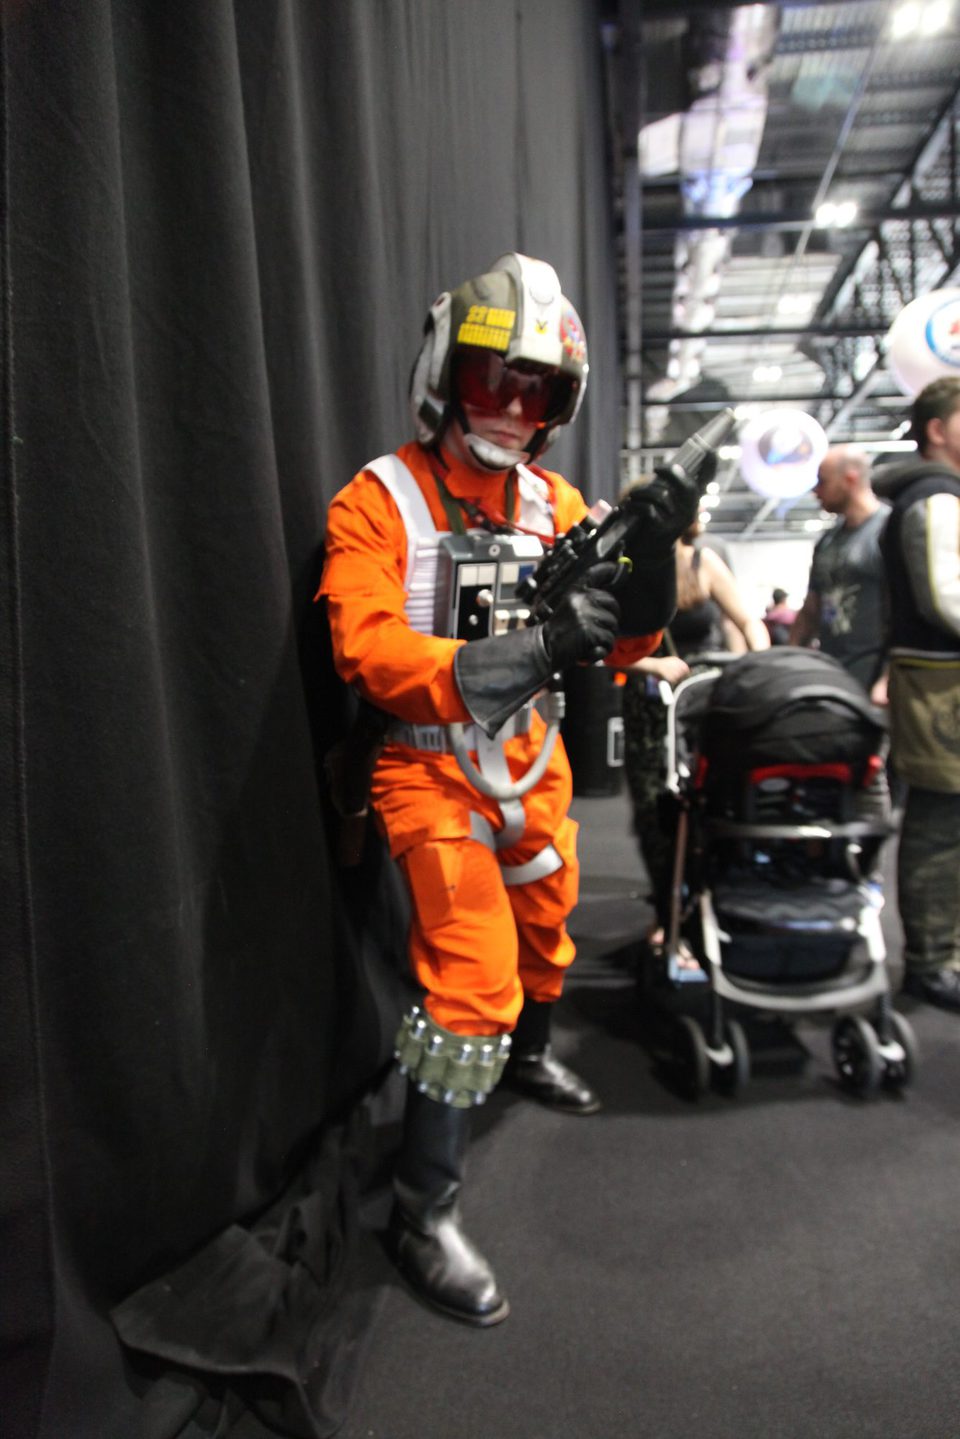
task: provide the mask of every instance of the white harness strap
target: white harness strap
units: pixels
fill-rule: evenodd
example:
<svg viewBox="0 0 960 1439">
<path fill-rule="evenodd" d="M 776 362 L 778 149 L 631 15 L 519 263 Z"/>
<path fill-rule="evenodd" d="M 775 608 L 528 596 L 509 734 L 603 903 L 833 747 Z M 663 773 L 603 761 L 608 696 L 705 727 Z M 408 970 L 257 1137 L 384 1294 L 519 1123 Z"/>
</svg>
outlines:
<svg viewBox="0 0 960 1439">
<path fill-rule="evenodd" d="M 550 503 L 550 491 L 546 482 L 525 466 L 519 464 L 516 469 L 520 502 L 519 522 L 521 526 L 538 534 L 551 536 L 555 534 L 555 525 L 553 513 Z"/>
<path fill-rule="evenodd" d="M 478 768 L 484 777 L 499 785 L 509 785 L 512 780 L 502 743 L 490 739 L 478 726 L 477 741 Z M 521 799 L 497 800 L 505 824 L 497 837 L 497 848 L 504 848 L 518 841 L 522 835 L 525 825 L 525 812 Z"/>
<path fill-rule="evenodd" d="M 563 867 L 563 861 L 555 847 L 548 844 L 531 859 L 522 865 L 510 866 L 500 864 L 505 885 L 511 887 L 529 883 L 554 873 Z M 502 832 L 498 834 L 484 817 L 476 812 L 471 812 L 471 837 L 495 853 L 503 845 Z"/>
<path fill-rule="evenodd" d="M 375 474 L 391 495 L 398 507 L 408 538 L 408 554 L 405 586 L 409 592 L 415 574 L 417 549 L 422 538 L 435 539 L 437 532 L 431 513 L 420 488 L 408 467 L 396 454 L 386 454 L 368 463 L 364 468 Z M 522 464 L 516 467 L 520 505 L 519 521 L 522 526 L 539 534 L 551 535 L 555 533 L 554 515 L 551 508 L 549 487 L 543 479 Z"/>
<path fill-rule="evenodd" d="M 428 506 L 420 488 L 406 464 L 396 454 L 387 454 L 376 459 L 363 467 L 375 475 L 389 492 L 397 506 L 407 535 L 407 561 L 405 588 L 407 593 L 406 612 L 412 628 L 423 634 L 434 634 L 438 551 L 437 530 Z"/>
</svg>

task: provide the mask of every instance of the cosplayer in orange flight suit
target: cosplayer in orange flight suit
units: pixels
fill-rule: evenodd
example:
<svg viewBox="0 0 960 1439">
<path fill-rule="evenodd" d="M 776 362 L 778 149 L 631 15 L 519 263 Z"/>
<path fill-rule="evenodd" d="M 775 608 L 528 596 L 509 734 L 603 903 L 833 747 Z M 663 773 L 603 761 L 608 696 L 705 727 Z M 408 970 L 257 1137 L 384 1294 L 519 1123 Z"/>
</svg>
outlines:
<svg viewBox="0 0 960 1439">
<path fill-rule="evenodd" d="M 329 506 L 323 583 L 338 673 L 391 719 L 370 788 L 373 811 L 407 880 L 412 900 L 410 959 L 425 1002 L 403 1018 L 397 1056 L 410 1081 L 390 1234 L 396 1262 L 423 1298 L 452 1316 L 486 1326 L 507 1317 L 508 1308 L 489 1266 L 460 1228 L 458 1200 L 471 1106 L 484 1100 L 505 1067 L 513 1085 L 552 1107 L 586 1115 L 600 1107 L 596 1094 L 551 1053 L 548 1020 L 575 952 L 565 922 L 577 899 L 576 825 L 568 816 L 572 779 L 561 741 L 556 743 L 541 777 L 519 798 L 510 789 L 543 748 L 546 724 L 530 700 L 569 664 L 603 657 L 624 665 L 654 650 L 673 603 L 672 543 L 688 522 L 697 494 L 650 493 L 653 522 L 635 568 L 629 608 L 650 632 L 618 639 L 619 606 L 609 592 L 589 587 L 565 599 L 546 623 L 469 641 L 437 633 L 438 533 L 492 531 L 529 536 L 547 546 L 588 513 L 582 495 L 561 477 L 529 463 L 582 403 L 587 369 L 583 330 L 550 265 L 513 254 L 434 303 L 410 383 L 418 440 L 366 466 Z M 481 793 L 452 752 L 450 727 L 460 725 L 472 760 L 494 791 Z"/>
</svg>

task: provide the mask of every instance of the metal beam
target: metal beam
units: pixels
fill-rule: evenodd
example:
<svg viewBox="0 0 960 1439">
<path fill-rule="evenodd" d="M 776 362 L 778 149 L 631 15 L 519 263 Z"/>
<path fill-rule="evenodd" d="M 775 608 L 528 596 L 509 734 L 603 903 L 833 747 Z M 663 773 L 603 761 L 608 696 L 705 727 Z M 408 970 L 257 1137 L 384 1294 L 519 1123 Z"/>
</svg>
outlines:
<svg viewBox="0 0 960 1439">
<path fill-rule="evenodd" d="M 720 7 L 716 0 L 643 0 L 642 13 L 644 20 L 662 18 L 674 19 L 707 11 L 715 11 Z M 824 0 L 779 0 L 779 8 L 784 11 L 823 7 Z M 861 0 L 832 0 L 833 5 L 840 8 L 847 4 L 858 4 Z M 756 3 L 771 4 L 775 0 L 756 0 Z"/>
<path fill-rule="evenodd" d="M 848 395 L 839 395 L 835 393 L 815 393 L 783 394 L 774 392 L 764 395 L 755 392 L 744 396 L 727 396 L 721 399 L 680 399 L 657 401 L 646 398 L 645 403 L 648 408 L 665 408 L 678 411 L 720 410 L 745 404 L 779 406 L 789 404 L 795 405 L 834 404 L 845 407 L 854 397 L 855 391 Z M 874 398 L 873 404 L 881 408 L 908 404 L 904 397 L 882 395 Z"/>
<path fill-rule="evenodd" d="M 878 357 L 871 368 L 864 376 L 851 394 L 838 406 L 824 426 L 828 438 L 834 438 L 837 426 L 856 410 L 861 401 L 868 396 L 880 377 L 883 366 L 882 357 Z M 906 408 L 908 402 L 905 398 L 902 405 Z"/>
<path fill-rule="evenodd" d="M 784 212 L 780 214 L 753 212 L 740 212 L 731 216 L 707 215 L 680 215 L 668 218 L 646 217 L 644 224 L 644 234 L 672 233 L 713 229 L 724 230 L 772 231 L 786 232 L 810 230 L 834 231 L 838 227 L 816 224 L 815 215 Z M 908 222 L 918 220 L 960 220 L 960 209 L 955 204 L 944 202 L 933 204 L 918 204 L 860 213 L 851 224 L 841 228 L 846 233 L 876 230 L 885 223 L 895 221 Z"/>
<path fill-rule="evenodd" d="M 937 155 L 944 140 L 949 146 L 951 178 L 951 203 L 956 206 L 960 198 L 956 184 L 955 143 L 956 109 L 960 92 L 960 86 L 955 84 L 949 99 L 942 105 L 932 125 L 916 148 L 903 172 L 901 184 L 891 197 L 894 205 L 904 204 L 917 185 L 922 185 L 928 158 Z M 818 308 L 818 317 L 825 320 L 834 312 L 846 286 L 862 262 L 864 254 L 873 241 L 867 240 L 858 252 L 841 261 L 835 275 L 826 288 Z"/>
<path fill-rule="evenodd" d="M 876 26 L 861 24 L 840 28 L 813 30 L 797 30 L 780 36 L 777 43 L 777 57 L 783 56 L 831 53 L 848 50 L 869 50 L 876 37 Z"/>
<path fill-rule="evenodd" d="M 690 339 L 705 339 L 711 342 L 723 340 L 738 340 L 754 338 L 766 339 L 819 337 L 828 338 L 852 338 L 875 337 L 887 333 L 889 323 L 878 325 L 811 324 L 792 327 L 719 327 L 696 331 L 677 329 L 645 331 L 644 344 L 662 344 Z"/>
<path fill-rule="evenodd" d="M 781 185 L 787 182 L 815 186 L 821 178 L 821 169 L 811 170 L 809 161 L 793 160 L 774 166 L 757 165 L 752 172 L 753 187 L 768 183 Z M 847 179 L 852 182 L 881 181 L 894 185 L 902 181 L 903 173 L 901 169 L 892 169 L 888 166 L 871 167 L 858 164 L 849 170 L 837 170 L 834 175 L 835 180 Z M 677 173 L 643 177 L 644 189 L 650 191 L 676 189 L 681 181 Z M 663 112 L 664 115 L 677 112 Z"/>
<path fill-rule="evenodd" d="M 843 400 L 823 427 L 831 438 L 838 424 L 854 412 L 862 400 L 869 396 L 885 367 L 885 345 L 881 353 L 850 395 Z M 938 282 L 938 287 L 948 287 L 953 284 L 960 269 L 960 262 L 951 269 L 946 269 Z M 904 410 L 909 406 L 909 400 L 905 397 L 902 402 Z M 829 402 L 829 397 L 823 396 L 822 399 Z"/>
<path fill-rule="evenodd" d="M 777 498 L 767 498 L 760 507 L 742 531 L 740 537 L 747 540 L 782 501 Z"/>
</svg>

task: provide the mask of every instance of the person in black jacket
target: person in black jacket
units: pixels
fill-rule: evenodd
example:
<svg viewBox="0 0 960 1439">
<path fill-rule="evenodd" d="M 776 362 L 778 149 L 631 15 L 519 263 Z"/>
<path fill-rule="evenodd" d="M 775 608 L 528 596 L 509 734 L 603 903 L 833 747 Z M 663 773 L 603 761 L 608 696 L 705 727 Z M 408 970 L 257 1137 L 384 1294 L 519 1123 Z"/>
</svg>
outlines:
<svg viewBox="0 0 960 1439">
<path fill-rule="evenodd" d="M 892 757 L 897 773 L 908 786 L 898 857 L 898 898 L 905 939 L 905 991 L 942 1008 L 960 1011 L 960 378 L 949 377 L 932 382 L 915 397 L 911 431 L 921 458 L 884 468 L 873 481 L 876 492 L 893 503 L 881 546 L 889 588 L 890 668 L 888 687 Z"/>
</svg>

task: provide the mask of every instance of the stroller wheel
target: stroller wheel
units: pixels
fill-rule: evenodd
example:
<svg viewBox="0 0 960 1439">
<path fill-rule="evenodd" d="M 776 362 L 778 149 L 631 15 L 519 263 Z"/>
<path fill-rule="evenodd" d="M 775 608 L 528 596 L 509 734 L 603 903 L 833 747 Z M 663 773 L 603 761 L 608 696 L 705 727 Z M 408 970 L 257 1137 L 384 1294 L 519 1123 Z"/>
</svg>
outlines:
<svg viewBox="0 0 960 1439">
<path fill-rule="evenodd" d="M 884 1066 L 875 1032 L 869 1023 L 860 1015 L 849 1015 L 839 1019 L 833 1028 L 832 1039 L 833 1058 L 840 1081 L 849 1090 L 865 1098 L 875 1094 L 883 1076 Z"/>
<path fill-rule="evenodd" d="M 730 1018 L 724 1021 L 724 1039 L 732 1051 L 732 1061 L 726 1065 L 715 1065 L 714 1070 L 714 1084 L 719 1092 L 731 1096 L 739 1094 L 749 1081 L 751 1073 L 751 1060 L 749 1047 L 744 1028 L 738 1020 Z"/>
<path fill-rule="evenodd" d="M 916 1038 L 912 1027 L 904 1016 L 895 1010 L 891 1010 L 889 1017 L 891 1036 L 904 1050 L 904 1059 L 896 1061 L 886 1060 L 883 1078 L 884 1085 L 892 1089 L 900 1089 L 911 1083 L 915 1075 L 919 1052 Z"/>
<path fill-rule="evenodd" d="M 710 1062 L 705 1038 L 699 1023 L 689 1015 L 678 1015 L 674 1032 L 673 1057 L 685 1097 L 697 1099 L 708 1090 L 710 1079 Z"/>
</svg>

